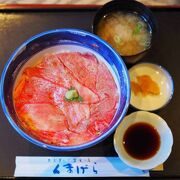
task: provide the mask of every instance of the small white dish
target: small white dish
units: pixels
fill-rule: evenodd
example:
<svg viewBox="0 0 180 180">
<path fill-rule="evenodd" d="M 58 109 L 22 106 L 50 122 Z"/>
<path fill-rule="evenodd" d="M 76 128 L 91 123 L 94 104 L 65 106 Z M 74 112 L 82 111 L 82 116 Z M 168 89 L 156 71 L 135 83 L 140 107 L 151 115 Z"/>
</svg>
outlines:
<svg viewBox="0 0 180 180">
<path fill-rule="evenodd" d="M 140 93 L 137 95 L 135 95 L 131 88 L 131 95 L 130 104 L 137 109 L 147 111 L 153 111 L 159 109 L 163 107 L 171 100 L 174 90 L 173 81 L 169 73 L 161 66 L 151 63 L 140 63 L 136 65 L 129 69 L 129 72 L 130 80 L 136 82 L 137 80 L 137 76 L 147 75 L 151 77 L 152 80 L 156 82 L 159 87 L 160 91 L 160 94 L 158 95 L 150 95 L 144 96 Z"/>
<path fill-rule="evenodd" d="M 166 122 L 159 116 L 153 113 L 148 112 L 144 111 L 137 111 L 125 117 L 116 130 L 114 137 L 114 147 L 119 157 L 123 162 L 132 167 L 144 170 L 149 170 L 161 164 L 166 161 L 170 154 L 172 149 L 173 141 L 173 136 L 171 131 Z M 156 153 L 156 154 L 149 158 L 144 160 L 140 160 L 135 158 L 128 154 L 123 144 L 123 141 L 124 135 L 127 129 L 134 124 L 140 122 L 147 123 L 154 127 L 157 131 L 160 137 L 160 145 L 159 149 Z"/>
</svg>

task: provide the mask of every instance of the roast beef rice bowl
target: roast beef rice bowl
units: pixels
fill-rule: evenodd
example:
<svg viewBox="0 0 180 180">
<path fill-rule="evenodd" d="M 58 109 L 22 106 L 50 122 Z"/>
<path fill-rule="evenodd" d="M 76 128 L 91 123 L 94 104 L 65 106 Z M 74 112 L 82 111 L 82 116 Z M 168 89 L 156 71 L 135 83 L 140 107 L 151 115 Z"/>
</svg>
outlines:
<svg viewBox="0 0 180 180">
<path fill-rule="evenodd" d="M 26 134 L 44 145 L 49 145 L 53 147 L 77 147 L 97 139 L 106 133 L 111 128 L 114 123 L 114 119 L 118 114 L 117 110 L 120 108 L 122 90 L 119 84 L 119 78 L 113 68 L 103 56 L 94 50 L 81 45 L 67 42 L 69 43 L 58 44 L 44 48 L 31 56 L 21 66 L 16 74 L 12 88 L 12 100 L 13 106 L 17 119 L 16 123 Z M 125 101 L 122 99 L 124 105 Z"/>
</svg>

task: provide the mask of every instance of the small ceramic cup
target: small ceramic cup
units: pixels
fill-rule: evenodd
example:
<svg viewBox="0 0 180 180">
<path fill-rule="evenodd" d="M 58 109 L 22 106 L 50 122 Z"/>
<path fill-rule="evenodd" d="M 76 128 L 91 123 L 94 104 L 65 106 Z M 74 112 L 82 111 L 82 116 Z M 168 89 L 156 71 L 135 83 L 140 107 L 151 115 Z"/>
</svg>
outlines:
<svg viewBox="0 0 180 180">
<path fill-rule="evenodd" d="M 144 170 L 149 170 L 161 164 L 166 161 L 170 154 L 172 149 L 173 141 L 173 136 L 171 131 L 166 122 L 159 116 L 153 113 L 148 112 L 144 111 L 137 111 L 125 117 L 116 130 L 114 137 L 114 146 L 117 153 L 119 157 L 123 162 L 132 167 Z M 137 159 L 128 154 L 125 148 L 123 143 L 124 135 L 128 128 L 134 124 L 141 122 L 146 123 L 154 127 L 158 133 L 160 137 L 160 146 L 157 152 L 151 157 L 144 160 Z"/>
<path fill-rule="evenodd" d="M 154 111 L 162 108 L 168 104 L 172 98 L 173 96 L 174 89 L 174 85 L 173 80 L 169 72 L 163 67 L 159 65 L 153 63 L 149 63 L 143 62 L 145 63 L 139 63 L 130 68 L 129 71 L 130 81 L 133 82 L 137 82 L 137 77 L 139 76 L 148 75 L 158 86 L 160 91 L 159 95 L 154 95 L 148 94 L 150 95 L 143 96 L 142 93 L 138 93 L 137 95 L 133 92 L 133 88 L 131 86 L 131 97 L 130 102 L 131 106 L 139 110 L 148 111 Z"/>
</svg>

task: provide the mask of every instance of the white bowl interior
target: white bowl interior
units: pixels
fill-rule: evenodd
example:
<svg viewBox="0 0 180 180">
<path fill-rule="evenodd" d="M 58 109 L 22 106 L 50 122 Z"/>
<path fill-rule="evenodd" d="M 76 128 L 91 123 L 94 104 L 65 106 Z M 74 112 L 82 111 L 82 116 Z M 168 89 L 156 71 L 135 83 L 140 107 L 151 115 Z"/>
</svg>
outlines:
<svg viewBox="0 0 180 180">
<path fill-rule="evenodd" d="M 134 113 L 133 113 L 125 117 L 118 127 L 115 133 L 114 138 L 114 147 L 120 158 L 120 159 L 130 166 L 140 169 L 151 169 L 164 162 L 169 156 L 170 155 L 173 143 L 173 137 L 170 129 L 165 121 L 159 116 L 153 113 L 151 113 L 143 111 L 139 111 Z M 123 144 L 123 138 L 125 131 L 133 124 L 138 122 L 144 122 L 148 123 L 154 127 L 158 132 L 160 136 L 160 141 L 161 141 L 159 150 L 158 151 L 154 156 L 146 160 L 139 160 L 132 157 L 126 152 L 124 147 Z"/>
</svg>

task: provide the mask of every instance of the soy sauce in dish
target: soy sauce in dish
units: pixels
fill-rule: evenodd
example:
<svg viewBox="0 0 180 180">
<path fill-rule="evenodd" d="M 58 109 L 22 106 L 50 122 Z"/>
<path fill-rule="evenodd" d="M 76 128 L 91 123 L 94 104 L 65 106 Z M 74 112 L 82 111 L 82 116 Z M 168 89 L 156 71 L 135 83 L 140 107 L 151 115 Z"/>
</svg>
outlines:
<svg viewBox="0 0 180 180">
<path fill-rule="evenodd" d="M 129 155 L 136 159 L 143 160 L 149 159 L 155 155 L 159 149 L 160 145 L 160 136 L 155 128 L 151 125 L 147 123 L 141 122 L 137 123 L 136 123 L 129 127 L 126 131 L 123 138 L 123 144 L 126 151 Z"/>
</svg>

